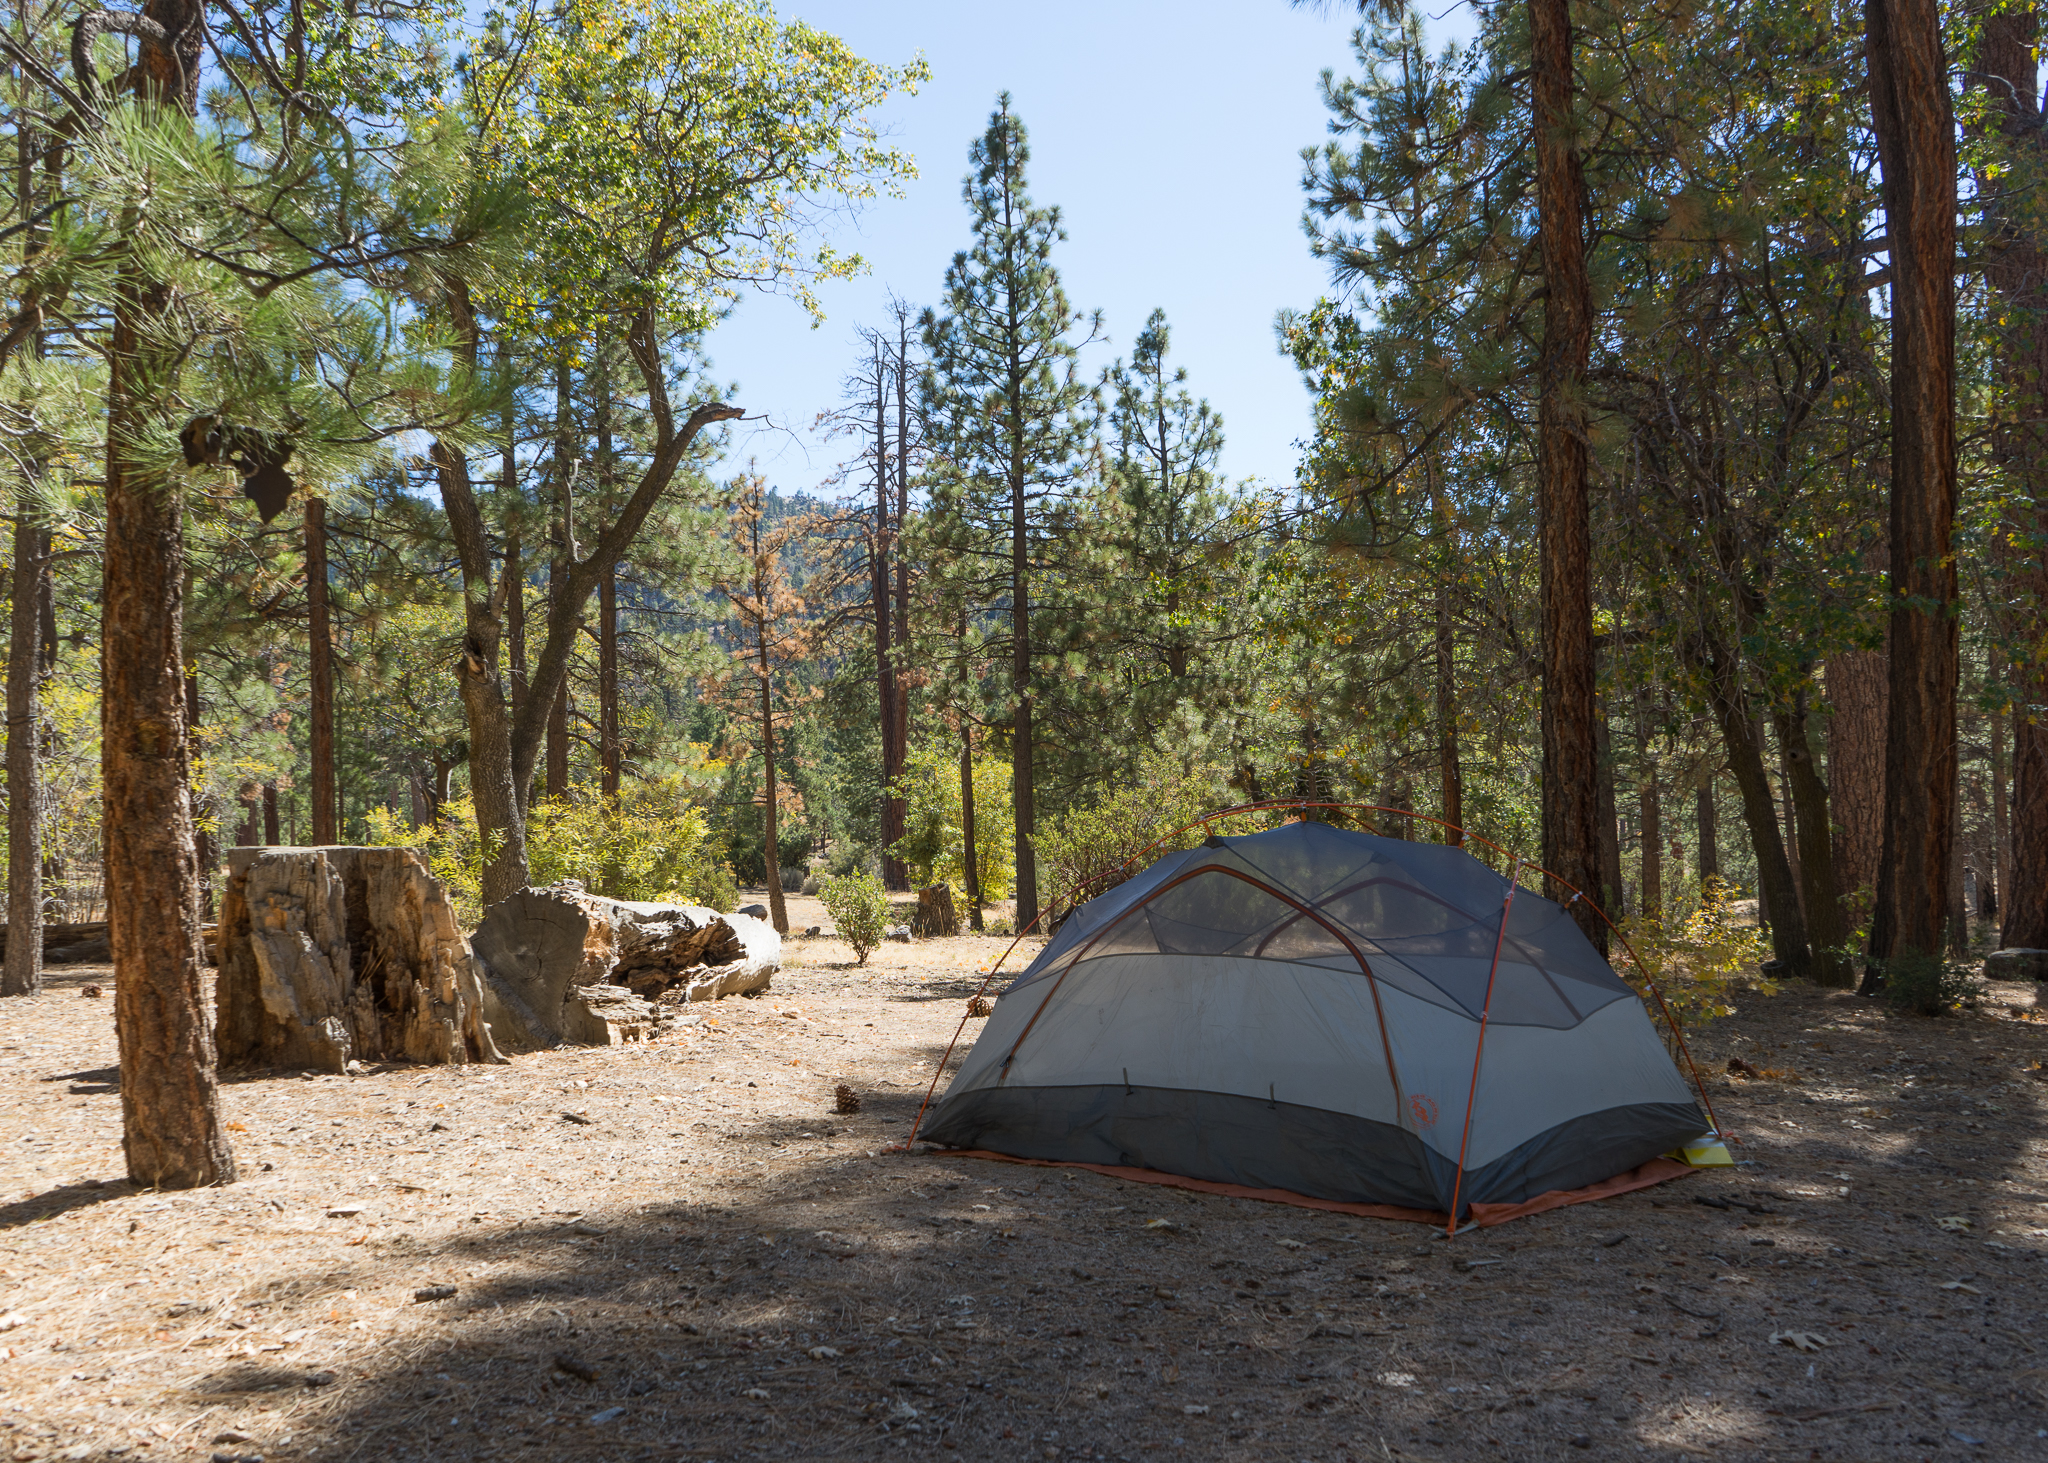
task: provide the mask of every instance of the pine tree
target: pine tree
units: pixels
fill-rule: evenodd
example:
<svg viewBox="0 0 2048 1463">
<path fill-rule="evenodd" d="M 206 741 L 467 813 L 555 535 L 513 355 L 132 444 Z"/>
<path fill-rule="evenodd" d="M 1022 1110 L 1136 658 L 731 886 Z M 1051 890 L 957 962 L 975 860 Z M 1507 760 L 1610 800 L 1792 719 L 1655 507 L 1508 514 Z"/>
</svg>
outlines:
<svg viewBox="0 0 2048 1463">
<path fill-rule="evenodd" d="M 1035 826 L 1038 734 L 1032 714 L 1040 693 L 1035 595 L 1074 525 L 1073 500 L 1087 482 L 1092 457 L 1094 393 L 1078 374 L 1078 349 L 1099 334 L 1099 320 L 1085 320 L 1070 304 L 1050 256 L 1065 236 L 1057 209 L 1035 206 L 1026 189 L 1027 133 L 1004 92 L 984 134 L 972 147 L 965 189 L 975 242 L 948 267 L 942 310 L 925 315 L 923 333 L 928 362 L 921 390 L 932 462 L 928 470 L 935 535 L 948 546 L 981 607 L 1007 617 L 1008 639 L 995 647 L 1007 658 L 1016 858 L 1017 927 L 1023 929 L 1038 913 L 1039 898 L 1031 839 Z M 1078 343 L 1072 335 L 1085 322 L 1090 333 Z"/>
</svg>

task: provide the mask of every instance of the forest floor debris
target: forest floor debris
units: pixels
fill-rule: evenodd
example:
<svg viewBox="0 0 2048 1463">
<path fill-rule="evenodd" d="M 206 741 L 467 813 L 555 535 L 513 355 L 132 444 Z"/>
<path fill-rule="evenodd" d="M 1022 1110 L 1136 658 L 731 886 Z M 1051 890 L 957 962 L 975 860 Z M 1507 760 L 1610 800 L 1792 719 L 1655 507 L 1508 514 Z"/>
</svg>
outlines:
<svg viewBox="0 0 2048 1463">
<path fill-rule="evenodd" d="M 236 1076 L 223 1089 L 243 1181 L 196 1193 L 137 1193 L 122 1180 L 112 1006 L 76 997 L 106 966 L 53 971 L 45 994 L 0 1006 L 0 1459 L 482 1459 L 1171 1458 L 1231 1460 L 1672 1458 L 1872 1460 L 2048 1456 L 2048 1090 L 2028 1072 L 2048 1054 L 2029 989 L 1997 985 L 1984 1011 L 1944 1020 L 1901 1019 L 1854 995 L 1792 986 L 1697 1035 L 1696 1055 L 1745 1166 L 1466 1235 L 1121 1183 L 1088 1173 L 880 1151 L 907 1133 L 937 1061 L 1003 938 L 967 936 L 884 947 L 861 969 L 837 940 L 795 938 L 771 994 L 704 1005 L 704 1019 L 652 1043 L 537 1053 L 498 1067 L 370 1067 L 361 1074 Z M 1797 1073 L 1797 1083 L 1730 1078 L 1731 1058 Z M 811 901 L 791 898 L 793 925 L 819 922 Z"/>
</svg>

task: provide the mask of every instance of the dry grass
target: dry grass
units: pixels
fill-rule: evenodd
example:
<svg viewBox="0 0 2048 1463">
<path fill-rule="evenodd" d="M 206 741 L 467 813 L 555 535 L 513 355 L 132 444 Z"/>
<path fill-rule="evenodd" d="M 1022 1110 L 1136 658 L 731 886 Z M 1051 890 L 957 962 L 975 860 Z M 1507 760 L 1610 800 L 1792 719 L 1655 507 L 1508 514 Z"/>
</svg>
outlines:
<svg viewBox="0 0 2048 1463">
<path fill-rule="evenodd" d="M 1932 1022 L 1895 1018 L 1852 996 L 1797 988 L 1748 1006 L 1702 1039 L 1702 1066 L 1798 1061 L 1801 1086 L 1710 1079 L 1710 1092 L 1754 1164 L 1444 1242 L 1421 1229 L 938 1155 L 871 1157 L 906 1126 L 996 939 L 883 946 L 864 971 L 836 941 L 799 941 L 769 997 L 701 1008 L 705 1021 L 653 1046 L 552 1052 L 485 1069 L 382 1069 L 357 1077 L 252 1076 L 226 1088 L 244 1181 L 200 1194 L 137 1193 L 122 1182 L 110 1002 L 78 995 L 105 967 L 59 970 L 45 995 L 0 1006 L 0 1097 L 9 1116 L 0 1166 L 0 1457 L 92 1459 L 876 1458 L 1535 1459 L 1650 1457 L 1893 1459 L 2048 1456 L 2040 1331 L 2048 1282 L 2041 1030 L 1998 1012 Z M 862 1097 L 858 1115 L 834 1113 L 840 1084 Z"/>
</svg>

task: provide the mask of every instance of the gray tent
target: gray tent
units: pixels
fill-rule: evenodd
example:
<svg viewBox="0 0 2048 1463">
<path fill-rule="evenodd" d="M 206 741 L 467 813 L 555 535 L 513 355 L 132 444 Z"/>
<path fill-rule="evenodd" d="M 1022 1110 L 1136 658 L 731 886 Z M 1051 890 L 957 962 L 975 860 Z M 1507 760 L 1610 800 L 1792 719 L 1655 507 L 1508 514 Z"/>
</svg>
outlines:
<svg viewBox="0 0 2048 1463">
<path fill-rule="evenodd" d="M 934 1143 L 1030 1158 L 1126 1166 L 1325 1199 L 1449 1212 L 1453 1203 L 1510 1204 L 1607 1180 L 1699 1136 L 1708 1125 L 1638 1000 L 1558 904 L 1519 888 L 1501 929 L 1509 882 L 1457 847 L 1409 842 L 1301 822 L 1172 854 L 1073 913 L 1027 971 L 1007 988 L 923 1134 Z"/>
</svg>

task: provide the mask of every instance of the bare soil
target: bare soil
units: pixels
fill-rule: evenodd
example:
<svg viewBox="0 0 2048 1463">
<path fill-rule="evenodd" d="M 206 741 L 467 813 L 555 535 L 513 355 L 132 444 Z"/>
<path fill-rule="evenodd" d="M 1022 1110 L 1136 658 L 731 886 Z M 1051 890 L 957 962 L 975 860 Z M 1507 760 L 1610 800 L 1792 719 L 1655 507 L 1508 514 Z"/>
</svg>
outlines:
<svg viewBox="0 0 2048 1463">
<path fill-rule="evenodd" d="M 0 1005 L 0 1459 L 796 1459 L 966 1456 L 995 1459 L 2047 1458 L 2048 1174 L 2043 1173 L 2048 1023 L 2032 1023 L 2032 992 L 2004 986 L 1982 1012 L 1937 1020 L 1900 1019 L 1853 995 L 1800 988 L 1749 1000 L 1695 1043 L 1714 1074 L 1733 1056 L 1789 1076 L 1754 1082 L 1713 1075 L 1708 1091 L 1748 1164 L 1466 1235 L 940 1154 L 893 1154 L 999 940 L 973 937 L 884 946 L 862 970 L 837 940 L 796 938 L 770 994 L 692 1008 L 702 1021 L 654 1044 L 549 1052 L 501 1066 L 235 1077 L 225 1088 L 243 1179 L 209 1192 L 141 1193 L 123 1182 L 111 1001 L 80 996 L 106 967 L 60 967 L 42 995 Z M 795 926 L 824 922 L 813 901 L 791 898 Z M 858 1115 L 833 1112 L 840 1083 L 859 1093 Z"/>
</svg>

